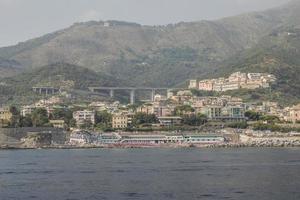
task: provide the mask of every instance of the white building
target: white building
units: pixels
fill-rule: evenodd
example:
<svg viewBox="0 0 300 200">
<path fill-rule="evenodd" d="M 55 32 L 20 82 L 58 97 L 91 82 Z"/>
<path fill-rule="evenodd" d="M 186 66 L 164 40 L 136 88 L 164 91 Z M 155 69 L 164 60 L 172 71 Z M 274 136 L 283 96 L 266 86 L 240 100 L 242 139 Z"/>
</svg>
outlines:
<svg viewBox="0 0 300 200">
<path fill-rule="evenodd" d="M 73 117 L 76 121 L 77 126 L 78 125 L 82 125 L 84 122 L 89 121 L 93 124 L 95 124 L 95 111 L 84 110 L 82 111 L 77 111 L 73 113 Z"/>
<path fill-rule="evenodd" d="M 30 105 L 26 105 L 28 106 L 23 106 L 21 109 L 21 115 L 25 117 L 27 115 L 33 114 L 32 113 L 36 108 L 36 106 Z"/>
<path fill-rule="evenodd" d="M 187 88 L 192 89 L 197 89 L 198 87 L 197 80 L 190 80 L 189 83 L 189 87 Z"/>
</svg>

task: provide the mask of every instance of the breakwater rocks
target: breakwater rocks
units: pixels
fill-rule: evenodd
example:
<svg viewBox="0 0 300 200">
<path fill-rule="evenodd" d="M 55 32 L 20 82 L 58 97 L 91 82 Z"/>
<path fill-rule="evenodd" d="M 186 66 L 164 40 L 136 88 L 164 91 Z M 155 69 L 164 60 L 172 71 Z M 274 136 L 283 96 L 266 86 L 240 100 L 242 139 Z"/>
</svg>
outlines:
<svg viewBox="0 0 300 200">
<path fill-rule="evenodd" d="M 267 142 L 256 142 L 238 143 L 229 143 L 219 144 L 207 145 L 204 147 L 209 148 L 239 148 L 256 147 L 293 147 L 300 147 L 300 141 L 293 141 L 295 142 L 288 141 L 274 142 L 268 141 L 270 142 L 265 141 Z"/>
<path fill-rule="evenodd" d="M 54 145 L 52 144 L 60 145 L 58 144 L 64 145 L 66 141 L 67 135 L 67 133 L 61 129 L 51 128 L 47 128 L 43 127 L 39 128 L 30 127 L 28 128 L 0 128 L 0 149 L 24 149 L 30 148 L 28 149 L 36 148 L 51 147 Z"/>
<path fill-rule="evenodd" d="M 244 144 L 246 143 L 241 144 L 243 143 L 239 144 L 226 144 L 210 145 L 204 146 L 207 148 L 252 148 L 250 147 L 257 148 L 266 148 L 270 147 L 271 148 L 284 148 L 282 147 L 290 148 L 295 147 L 300 148 L 300 145 L 296 144 L 297 145 L 291 144 L 279 144 L 281 145 L 273 144 L 264 144 L 250 143 Z"/>
<path fill-rule="evenodd" d="M 254 136 L 242 135 L 244 134 L 240 135 L 240 143 L 246 146 L 253 147 L 300 147 L 300 136 L 293 136 L 285 135 L 287 136 L 281 135 L 261 136 L 260 137 L 256 136 Z"/>
</svg>

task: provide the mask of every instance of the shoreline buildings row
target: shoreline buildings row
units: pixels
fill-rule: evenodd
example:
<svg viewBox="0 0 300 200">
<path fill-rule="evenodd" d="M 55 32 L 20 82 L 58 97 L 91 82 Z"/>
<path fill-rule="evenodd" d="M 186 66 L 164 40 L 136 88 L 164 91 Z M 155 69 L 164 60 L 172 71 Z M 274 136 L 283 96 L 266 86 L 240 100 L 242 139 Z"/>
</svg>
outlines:
<svg viewBox="0 0 300 200">
<path fill-rule="evenodd" d="M 246 73 L 236 72 L 232 74 L 227 78 L 222 77 L 215 79 L 207 79 L 199 81 L 197 80 L 191 80 L 190 79 L 188 88 L 191 89 L 196 89 L 206 91 L 210 91 L 223 92 L 233 90 L 244 89 L 248 89 L 267 88 L 271 86 L 269 85 L 276 81 L 276 77 L 274 75 L 265 73 Z"/>
<path fill-rule="evenodd" d="M 74 145 L 82 145 L 87 144 L 104 145 L 137 146 L 154 146 L 172 144 L 220 144 L 225 142 L 225 137 L 213 134 L 207 135 L 198 135 L 176 134 L 164 134 L 154 135 L 146 134 L 142 135 L 130 134 L 120 134 L 115 132 L 113 133 L 100 133 L 102 134 L 92 133 L 87 131 L 77 130 L 72 132 L 70 136 L 69 144 Z"/>
</svg>

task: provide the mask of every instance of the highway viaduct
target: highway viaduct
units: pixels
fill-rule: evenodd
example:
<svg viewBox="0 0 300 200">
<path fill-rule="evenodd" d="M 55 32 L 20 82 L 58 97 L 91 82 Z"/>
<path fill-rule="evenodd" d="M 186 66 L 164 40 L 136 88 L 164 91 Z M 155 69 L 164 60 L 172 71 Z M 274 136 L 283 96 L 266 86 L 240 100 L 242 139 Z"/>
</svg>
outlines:
<svg viewBox="0 0 300 200">
<path fill-rule="evenodd" d="M 150 91 L 151 93 L 151 99 L 153 102 L 155 95 L 156 91 L 164 91 L 168 92 L 174 90 L 180 90 L 183 88 L 163 88 L 145 87 L 89 87 L 89 90 L 92 92 L 109 91 L 110 97 L 113 98 L 115 93 L 115 91 L 123 90 L 128 91 L 130 91 L 130 103 L 133 104 L 135 103 L 136 97 L 136 91 Z"/>
</svg>

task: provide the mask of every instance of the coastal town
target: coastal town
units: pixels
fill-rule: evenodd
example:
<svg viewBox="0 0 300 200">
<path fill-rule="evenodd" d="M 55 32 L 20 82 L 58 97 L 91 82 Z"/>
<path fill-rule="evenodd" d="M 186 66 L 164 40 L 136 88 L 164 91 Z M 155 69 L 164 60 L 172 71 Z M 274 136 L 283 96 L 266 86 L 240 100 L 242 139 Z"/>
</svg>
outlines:
<svg viewBox="0 0 300 200">
<path fill-rule="evenodd" d="M 268 88 L 277 80 L 273 74 L 257 73 L 247 73 L 235 72 L 227 78 L 200 80 L 190 80 L 187 89 L 168 90 L 166 95 L 160 92 L 152 93 L 152 99 L 133 104 L 121 103 L 113 98 L 108 98 L 104 100 L 92 101 L 86 100 L 79 102 L 66 100 L 71 94 L 59 93 L 60 89 L 46 88 L 44 97 L 32 104 L 19 106 L 1 106 L 0 111 L 1 128 L 5 133 L 1 133 L 0 142 L 2 148 L 18 148 L 53 147 L 70 148 L 93 147 L 187 147 L 266 146 L 300 146 L 300 104 L 286 107 L 281 106 L 277 102 L 261 101 L 245 102 L 242 98 L 225 95 L 199 95 L 199 91 L 214 91 L 219 92 L 242 89 L 254 90 L 260 88 Z M 42 89 L 34 87 L 33 91 L 43 93 Z M 18 131 L 23 133 L 18 135 Z"/>
</svg>

